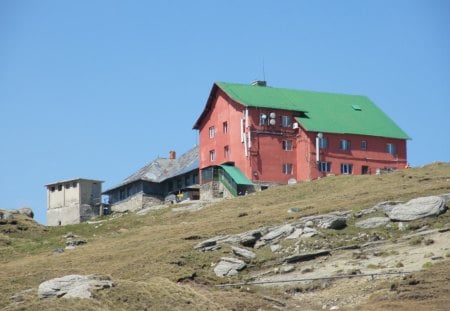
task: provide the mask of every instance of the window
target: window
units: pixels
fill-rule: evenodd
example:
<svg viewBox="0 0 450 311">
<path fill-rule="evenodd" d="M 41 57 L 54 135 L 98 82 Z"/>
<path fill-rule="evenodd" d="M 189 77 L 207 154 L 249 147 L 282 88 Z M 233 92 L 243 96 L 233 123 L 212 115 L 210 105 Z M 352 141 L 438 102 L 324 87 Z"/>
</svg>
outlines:
<svg viewBox="0 0 450 311">
<path fill-rule="evenodd" d="M 189 186 L 190 184 L 190 179 L 191 181 L 190 176 L 191 175 L 186 175 L 185 178 L 185 186 Z"/>
<path fill-rule="evenodd" d="M 73 188 L 76 188 L 77 186 L 77 182 L 73 182 L 72 185 Z"/>
<path fill-rule="evenodd" d="M 215 136 L 215 130 L 214 126 L 213 126 L 209 128 L 209 136 L 210 138 L 214 138 Z"/>
<path fill-rule="evenodd" d="M 283 150 L 287 151 L 291 151 L 292 149 L 292 140 L 283 140 L 282 142 L 282 146 Z"/>
<path fill-rule="evenodd" d="M 215 150 L 211 150 L 209 153 L 210 157 L 210 161 L 215 161 Z"/>
<path fill-rule="evenodd" d="M 53 192 L 56 190 L 55 186 L 51 186 L 53 187 L 50 187 L 50 191 Z"/>
<path fill-rule="evenodd" d="M 183 180 L 179 179 L 177 181 L 177 189 L 181 189 L 182 187 L 182 181 Z"/>
<path fill-rule="evenodd" d="M 61 184 L 57 186 L 59 192 L 60 191 L 62 190 L 62 185 Z"/>
<path fill-rule="evenodd" d="M 350 142 L 349 140 L 341 139 L 340 142 L 340 150 L 342 150 L 346 151 L 350 150 Z"/>
<path fill-rule="evenodd" d="M 173 190 L 173 181 L 169 181 L 168 184 L 168 190 L 169 192 Z"/>
<path fill-rule="evenodd" d="M 68 183 L 67 183 L 64 185 L 65 189 L 69 189 L 70 188 L 70 184 Z"/>
<path fill-rule="evenodd" d="M 319 168 L 320 172 L 330 172 L 331 170 L 331 162 L 319 162 Z"/>
<path fill-rule="evenodd" d="M 319 147 L 320 149 L 324 149 L 328 148 L 328 139 L 324 137 L 320 139 L 319 140 Z"/>
<path fill-rule="evenodd" d="M 362 142 L 361 140 L 361 150 L 366 151 L 367 149 L 367 141 L 363 140 Z"/>
<path fill-rule="evenodd" d="M 268 125 L 269 123 L 269 119 L 267 115 L 268 114 L 260 113 L 260 120 L 259 125 Z"/>
<path fill-rule="evenodd" d="M 282 127 L 291 127 L 292 125 L 292 118 L 290 116 L 286 116 L 284 115 L 282 116 L 281 117 L 281 123 Z"/>
<path fill-rule="evenodd" d="M 194 184 L 198 184 L 199 182 L 199 177 L 198 173 L 195 173 L 193 176 L 193 182 Z"/>
<path fill-rule="evenodd" d="M 396 153 L 396 146 L 394 144 L 390 143 L 389 143 L 387 144 L 386 145 L 386 152 L 392 155 L 395 155 Z"/>
<path fill-rule="evenodd" d="M 227 122 L 223 122 L 223 132 L 224 134 L 228 133 L 228 123 Z"/>
<path fill-rule="evenodd" d="M 284 163 L 282 167 L 283 174 L 290 175 L 292 174 L 293 169 L 293 165 L 290 163 Z"/>
<path fill-rule="evenodd" d="M 342 163 L 341 166 L 341 174 L 352 174 L 352 164 L 344 163 Z"/>
<path fill-rule="evenodd" d="M 229 146 L 228 145 L 224 147 L 224 156 L 225 158 L 229 158 Z"/>
</svg>

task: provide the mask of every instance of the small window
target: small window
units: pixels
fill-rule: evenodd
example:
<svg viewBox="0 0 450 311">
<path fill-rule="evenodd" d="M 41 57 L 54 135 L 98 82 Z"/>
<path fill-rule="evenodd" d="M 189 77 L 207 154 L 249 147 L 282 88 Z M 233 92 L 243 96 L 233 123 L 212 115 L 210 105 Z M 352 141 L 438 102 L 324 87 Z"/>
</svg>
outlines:
<svg viewBox="0 0 450 311">
<path fill-rule="evenodd" d="M 389 143 L 387 144 L 386 145 L 386 152 L 392 155 L 395 155 L 396 153 L 396 146 L 394 144 L 390 143 Z"/>
<path fill-rule="evenodd" d="M 346 151 L 350 150 L 350 142 L 349 140 L 341 139 L 340 142 L 340 150 L 342 150 Z"/>
<path fill-rule="evenodd" d="M 64 185 L 65 189 L 69 189 L 70 188 L 70 184 L 68 183 L 67 183 Z"/>
<path fill-rule="evenodd" d="M 177 181 L 177 189 L 181 189 L 182 187 L 182 181 L 183 180 L 179 179 Z"/>
<path fill-rule="evenodd" d="M 352 174 L 352 164 L 344 163 L 342 163 L 341 166 L 341 174 Z"/>
<path fill-rule="evenodd" d="M 367 149 L 367 141 L 363 140 L 362 142 L 361 140 L 361 150 L 366 151 Z"/>
<path fill-rule="evenodd" d="M 58 191 L 61 191 L 62 189 L 62 185 L 61 184 L 56 187 L 58 187 Z"/>
<path fill-rule="evenodd" d="M 331 170 L 331 162 L 319 162 L 319 171 L 322 172 L 330 172 Z"/>
<path fill-rule="evenodd" d="M 185 186 L 187 186 L 191 184 L 191 180 L 190 175 L 186 175 L 185 178 Z"/>
<path fill-rule="evenodd" d="M 77 182 L 72 182 L 72 187 L 75 188 L 77 187 Z"/>
<path fill-rule="evenodd" d="M 55 186 L 51 186 L 50 189 L 51 192 L 54 192 L 56 190 Z"/>
<path fill-rule="evenodd" d="M 228 145 L 224 147 L 224 156 L 225 158 L 229 158 L 229 154 L 230 150 L 229 152 L 229 146 Z"/>
<path fill-rule="evenodd" d="M 210 161 L 213 162 L 211 161 L 215 161 L 215 150 L 211 150 L 209 153 L 210 157 Z"/>
<path fill-rule="evenodd" d="M 320 149 L 324 149 L 328 148 L 328 139 L 324 137 L 323 137 L 319 139 L 319 147 Z"/>
<path fill-rule="evenodd" d="M 282 170 L 283 174 L 290 175 L 292 174 L 293 169 L 293 165 L 290 163 L 284 163 L 282 167 Z"/>
<path fill-rule="evenodd" d="M 292 120 L 291 116 L 287 116 L 283 115 L 282 117 L 281 115 L 281 123 L 282 127 L 291 127 L 292 125 Z"/>
<path fill-rule="evenodd" d="M 215 130 L 214 126 L 213 126 L 209 128 L 209 136 L 210 138 L 214 138 L 215 136 Z"/>
<path fill-rule="evenodd" d="M 267 115 L 268 114 L 262 113 L 260 113 L 260 120 L 259 125 L 268 125 L 269 123 L 269 119 Z"/>
<path fill-rule="evenodd" d="M 283 140 L 282 143 L 282 147 L 284 151 L 291 151 L 292 149 L 292 140 Z"/>
<path fill-rule="evenodd" d="M 194 184 L 198 184 L 199 182 L 199 176 L 197 173 L 193 175 L 193 182 Z"/>
<path fill-rule="evenodd" d="M 227 122 L 223 122 L 223 133 L 226 134 L 228 133 L 228 123 Z"/>
</svg>

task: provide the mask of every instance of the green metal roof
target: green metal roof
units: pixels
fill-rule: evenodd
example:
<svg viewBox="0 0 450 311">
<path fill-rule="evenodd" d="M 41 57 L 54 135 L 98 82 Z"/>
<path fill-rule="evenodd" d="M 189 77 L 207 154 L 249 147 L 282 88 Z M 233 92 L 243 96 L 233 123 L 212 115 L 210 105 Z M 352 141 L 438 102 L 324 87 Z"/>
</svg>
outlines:
<svg viewBox="0 0 450 311">
<path fill-rule="evenodd" d="M 247 107 L 254 107 L 295 111 L 299 112 L 298 117 L 296 119 L 307 131 L 331 133 L 351 134 L 377 136 L 401 139 L 410 139 L 410 137 L 400 128 L 382 111 L 372 102 L 364 96 L 339 94 L 294 90 L 279 88 L 240 84 L 217 82 L 216 85 L 235 101 Z"/>
<path fill-rule="evenodd" d="M 253 184 L 240 170 L 240 169 L 234 166 L 226 165 L 220 165 L 221 168 L 225 170 L 235 182 L 236 184 L 243 185 L 253 185 Z"/>
</svg>

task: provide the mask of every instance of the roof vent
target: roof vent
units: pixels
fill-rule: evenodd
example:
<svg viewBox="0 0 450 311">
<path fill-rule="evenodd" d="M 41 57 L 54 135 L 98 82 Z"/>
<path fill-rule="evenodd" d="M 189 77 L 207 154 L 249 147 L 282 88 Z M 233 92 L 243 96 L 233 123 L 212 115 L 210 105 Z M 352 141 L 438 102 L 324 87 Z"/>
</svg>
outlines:
<svg viewBox="0 0 450 311">
<path fill-rule="evenodd" d="M 263 86 L 263 87 L 267 86 L 267 82 L 263 80 L 256 80 L 252 82 L 251 85 L 254 86 Z"/>
<path fill-rule="evenodd" d="M 169 159 L 171 160 L 175 160 L 176 158 L 176 152 L 174 151 L 169 151 Z"/>
<path fill-rule="evenodd" d="M 361 111 L 362 109 L 360 105 L 355 104 L 353 105 L 352 106 L 353 110 L 357 111 Z"/>
</svg>

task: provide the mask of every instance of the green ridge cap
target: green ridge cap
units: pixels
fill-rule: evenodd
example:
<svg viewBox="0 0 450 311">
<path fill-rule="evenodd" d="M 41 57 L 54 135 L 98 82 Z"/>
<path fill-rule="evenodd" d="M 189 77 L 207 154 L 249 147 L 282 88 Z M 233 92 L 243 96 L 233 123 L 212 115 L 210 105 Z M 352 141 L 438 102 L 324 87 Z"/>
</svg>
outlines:
<svg viewBox="0 0 450 311">
<path fill-rule="evenodd" d="M 235 101 L 247 107 L 254 107 L 295 111 L 300 112 L 296 120 L 308 131 L 330 133 L 351 134 L 376 136 L 400 139 L 411 139 L 408 135 L 390 119 L 387 115 L 365 96 L 340 94 L 295 90 L 262 86 L 217 82 L 216 85 Z"/>
<path fill-rule="evenodd" d="M 253 184 L 240 170 L 240 169 L 234 166 L 226 165 L 220 165 L 221 168 L 224 169 L 225 173 L 226 171 L 234 181 L 236 184 L 243 185 L 253 185 Z"/>
</svg>

